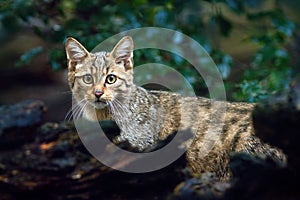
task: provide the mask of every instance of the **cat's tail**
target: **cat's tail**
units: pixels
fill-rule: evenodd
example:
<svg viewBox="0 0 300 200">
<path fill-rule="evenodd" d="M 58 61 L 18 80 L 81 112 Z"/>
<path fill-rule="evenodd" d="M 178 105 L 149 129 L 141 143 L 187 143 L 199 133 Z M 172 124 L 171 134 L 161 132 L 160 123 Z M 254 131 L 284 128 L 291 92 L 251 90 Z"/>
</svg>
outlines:
<svg viewBox="0 0 300 200">
<path fill-rule="evenodd" d="M 258 156 L 267 159 L 269 159 L 275 162 L 279 165 L 281 166 L 285 166 L 287 162 L 287 158 L 283 151 L 276 147 L 270 145 L 261 141 L 260 139 L 253 135 L 251 135 L 246 143 L 248 145 L 245 145 L 241 152 L 245 152 L 255 156 Z"/>
</svg>

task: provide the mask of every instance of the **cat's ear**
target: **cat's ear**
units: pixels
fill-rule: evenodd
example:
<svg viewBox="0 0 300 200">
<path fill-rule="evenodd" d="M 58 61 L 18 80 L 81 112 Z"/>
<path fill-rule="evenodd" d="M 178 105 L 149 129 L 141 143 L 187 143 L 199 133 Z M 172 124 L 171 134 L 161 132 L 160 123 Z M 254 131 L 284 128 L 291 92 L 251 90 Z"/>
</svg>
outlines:
<svg viewBox="0 0 300 200">
<path fill-rule="evenodd" d="M 71 37 L 68 37 L 66 41 L 65 48 L 67 56 L 67 58 L 69 61 L 69 70 L 75 70 L 75 65 L 79 62 L 83 61 L 89 54 L 89 52 L 75 39 Z"/>
<path fill-rule="evenodd" d="M 132 38 L 129 36 L 125 36 L 117 43 L 111 52 L 111 54 L 115 60 L 116 63 L 118 64 L 122 63 L 124 66 L 126 71 L 133 68 L 133 54 L 134 46 Z"/>
</svg>

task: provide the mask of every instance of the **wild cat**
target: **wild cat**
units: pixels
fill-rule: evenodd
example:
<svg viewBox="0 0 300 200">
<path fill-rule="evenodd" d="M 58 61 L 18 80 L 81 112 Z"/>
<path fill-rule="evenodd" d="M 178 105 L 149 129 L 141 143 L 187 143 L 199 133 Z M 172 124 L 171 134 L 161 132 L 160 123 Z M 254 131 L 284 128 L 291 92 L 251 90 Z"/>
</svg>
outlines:
<svg viewBox="0 0 300 200">
<path fill-rule="evenodd" d="M 131 36 L 125 36 L 118 42 L 110 52 L 104 52 L 90 53 L 78 41 L 73 38 L 67 38 L 65 46 L 68 62 L 68 82 L 73 95 L 78 104 L 77 109 L 86 119 L 95 121 L 100 120 L 115 120 L 121 131 L 118 141 L 126 140 L 131 145 L 142 151 L 150 148 L 176 131 L 185 130 L 190 130 L 194 135 L 194 139 L 189 145 L 186 153 L 189 165 L 194 173 L 199 174 L 205 172 L 210 172 L 214 173 L 221 179 L 227 179 L 230 175 L 229 166 L 229 154 L 232 152 L 242 152 L 269 157 L 276 161 L 283 163 L 285 162 L 285 156 L 280 150 L 262 142 L 255 136 L 251 116 L 255 104 L 243 103 L 239 103 L 219 102 L 219 104 L 226 104 L 226 111 L 223 115 L 223 125 L 219 132 L 219 136 L 208 153 L 204 157 L 201 150 L 209 141 L 206 136 L 213 116 L 216 112 L 212 108 L 212 100 L 206 98 L 196 97 L 185 97 L 176 93 L 161 91 L 153 91 L 147 90 L 134 84 L 133 67 L 133 56 L 134 44 Z"/>
</svg>

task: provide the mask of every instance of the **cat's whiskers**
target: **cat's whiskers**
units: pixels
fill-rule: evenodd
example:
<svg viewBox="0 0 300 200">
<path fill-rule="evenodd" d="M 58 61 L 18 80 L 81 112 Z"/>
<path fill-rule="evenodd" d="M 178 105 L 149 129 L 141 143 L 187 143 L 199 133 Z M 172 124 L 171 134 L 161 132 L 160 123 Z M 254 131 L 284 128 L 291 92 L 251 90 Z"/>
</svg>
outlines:
<svg viewBox="0 0 300 200">
<path fill-rule="evenodd" d="M 127 107 L 122 104 L 119 100 L 115 99 L 113 102 L 113 104 L 117 111 L 115 114 L 118 114 L 121 118 L 121 120 L 128 119 L 128 115 L 130 111 L 129 110 Z"/>
<path fill-rule="evenodd" d="M 83 114 L 86 109 L 86 106 L 90 103 L 87 101 L 83 102 L 82 102 L 80 107 L 77 111 L 75 117 L 74 115 L 74 119 L 80 119 L 78 118 L 82 117 Z"/>
<path fill-rule="evenodd" d="M 80 109 L 77 109 L 75 113 L 74 114 L 73 120 L 74 119 L 80 119 L 78 118 L 82 117 L 83 114 L 87 105 L 88 105 L 88 101 L 84 101 L 86 102 L 82 102 L 79 108 Z"/>
<path fill-rule="evenodd" d="M 113 116 L 113 117 L 117 122 L 126 120 L 124 114 L 126 112 L 122 105 L 115 99 L 114 101 L 110 101 L 109 103 Z"/>
<path fill-rule="evenodd" d="M 128 115 L 129 110 L 125 105 L 124 107 L 124 103 L 123 105 L 118 99 L 115 99 L 114 102 L 118 107 L 120 109 L 122 109 L 120 110 L 124 112 L 120 112 L 126 114 L 127 113 Z"/>
<path fill-rule="evenodd" d="M 121 113 L 119 111 L 118 107 L 115 102 L 111 101 L 113 102 L 109 102 L 110 108 L 110 109 L 112 112 L 113 117 L 117 122 L 120 117 Z"/>
<path fill-rule="evenodd" d="M 131 112 L 129 108 L 122 103 L 117 99 L 113 99 L 115 100 L 111 102 L 111 106 L 114 118 L 117 124 L 121 127 L 129 134 L 132 136 L 130 137 L 137 137 L 140 133 L 140 131 L 137 131 L 138 124 L 137 124 L 138 122 L 134 120 L 131 120 L 130 115 Z M 136 133 L 134 134 L 130 134 L 131 133 Z"/>
<path fill-rule="evenodd" d="M 78 108 L 79 110 L 80 105 L 79 104 L 75 104 L 77 105 L 72 106 L 70 110 L 68 112 L 65 118 L 65 120 L 70 121 L 71 121 L 72 117 L 73 119 L 74 113 Z"/>
<path fill-rule="evenodd" d="M 69 121 L 67 122 L 71 121 L 73 109 L 74 109 L 73 106 L 72 106 L 67 113 L 64 120 Z M 78 106 L 77 104 L 76 106 Z"/>
<path fill-rule="evenodd" d="M 72 91 L 62 91 L 64 92 L 60 92 L 60 94 L 71 94 L 72 96 Z"/>
<path fill-rule="evenodd" d="M 75 114 L 79 111 L 77 110 L 81 110 L 84 104 L 85 105 L 86 105 L 86 101 L 87 100 L 83 99 L 82 100 L 78 102 L 74 105 L 71 108 L 67 113 L 65 119 L 65 120 L 70 121 L 71 121 L 72 118 L 75 119 Z"/>
<path fill-rule="evenodd" d="M 72 116 L 73 120 L 78 119 L 78 114 L 82 108 L 82 105 L 80 105 L 76 107 L 72 112 Z"/>
</svg>

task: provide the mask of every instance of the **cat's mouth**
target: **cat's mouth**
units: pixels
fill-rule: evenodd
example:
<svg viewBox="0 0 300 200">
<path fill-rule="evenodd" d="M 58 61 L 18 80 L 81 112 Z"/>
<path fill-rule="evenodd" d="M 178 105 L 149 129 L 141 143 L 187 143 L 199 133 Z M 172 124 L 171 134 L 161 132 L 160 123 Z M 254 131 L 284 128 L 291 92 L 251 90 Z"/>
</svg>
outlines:
<svg viewBox="0 0 300 200">
<path fill-rule="evenodd" d="M 94 101 L 93 106 L 97 109 L 101 109 L 107 106 L 108 104 L 105 100 L 99 99 L 98 99 Z"/>
</svg>

